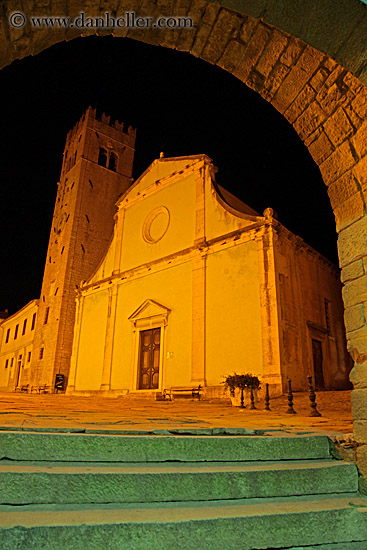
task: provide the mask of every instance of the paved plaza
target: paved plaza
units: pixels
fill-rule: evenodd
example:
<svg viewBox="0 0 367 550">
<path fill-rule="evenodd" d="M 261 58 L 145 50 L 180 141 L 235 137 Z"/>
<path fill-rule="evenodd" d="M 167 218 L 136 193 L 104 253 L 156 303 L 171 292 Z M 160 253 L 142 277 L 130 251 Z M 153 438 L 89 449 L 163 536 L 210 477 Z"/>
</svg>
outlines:
<svg viewBox="0 0 367 550">
<path fill-rule="evenodd" d="M 96 433 L 105 431 L 120 432 L 150 432 L 165 430 L 208 430 L 220 428 L 232 429 L 237 428 L 253 430 L 280 431 L 295 433 L 303 432 L 351 433 L 353 429 L 350 400 L 350 390 L 337 392 L 317 392 L 317 406 L 322 416 L 314 418 L 308 416 L 311 411 L 308 393 L 295 393 L 293 403 L 297 414 L 287 414 L 288 400 L 286 395 L 271 400 L 270 404 L 271 412 L 264 410 L 264 401 L 256 403 L 257 410 L 241 409 L 233 406 L 228 402 L 193 401 L 189 398 L 180 398 L 163 402 L 129 396 L 114 398 L 103 398 L 99 396 L 81 397 L 68 396 L 61 394 L 42 394 L 0 393 L 0 429 L 42 430 L 89 431 Z"/>
</svg>

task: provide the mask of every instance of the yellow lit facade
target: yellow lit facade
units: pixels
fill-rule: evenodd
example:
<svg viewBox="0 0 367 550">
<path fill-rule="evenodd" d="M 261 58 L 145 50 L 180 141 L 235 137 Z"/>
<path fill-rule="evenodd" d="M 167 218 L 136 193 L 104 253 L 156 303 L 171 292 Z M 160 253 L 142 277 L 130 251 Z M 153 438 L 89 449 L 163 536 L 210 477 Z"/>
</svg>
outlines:
<svg viewBox="0 0 367 550">
<path fill-rule="evenodd" d="M 233 372 L 250 372 L 259 376 L 263 383 L 268 382 L 273 395 L 284 391 L 288 377 L 292 378 L 294 390 L 307 389 L 307 375 L 312 375 L 318 389 L 341 389 L 348 386 L 348 376 L 351 366 L 345 345 L 341 291 L 338 269 L 279 223 L 270 208 L 261 216 L 215 183 L 215 168 L 207 155 L 157 159 L 146 171 L 119 199 L 113 237 L 104 258 L 92 277 L 78 289 L 73 348 L 67 390 L 71 394 L 92 394 L 96 392 L 111 396 L 129 393 L 152 394 L 171 388 L 203 386 L 206 398 L 223 396 L 222 377 Z"/>
</svg>

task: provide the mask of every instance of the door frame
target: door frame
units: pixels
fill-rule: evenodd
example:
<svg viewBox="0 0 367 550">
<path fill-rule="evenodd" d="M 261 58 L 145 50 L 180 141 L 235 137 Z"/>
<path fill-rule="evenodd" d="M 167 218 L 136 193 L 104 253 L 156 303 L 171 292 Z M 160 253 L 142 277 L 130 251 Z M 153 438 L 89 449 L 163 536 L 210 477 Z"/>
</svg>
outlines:
<svg viewBox="0 0 367 550">
<path fill-rule="evenodd" d="M 132 391 L 145 392 L 153 392 L 162 391 L 165 386 L 165 354 L 167 334 L 168 316 L 171 310 L 168 308 L 148 298 L 129 318 L 132 324 L 133 340 L 133 348 L 131 370 L 131 385 L 129 389 Z M 140 341 L 141 337 L 140 332 L 146 330 L 161 328 L 160 341 L 159 372 L 159 379 L 158 388 L 152 389 L 139 389 L 140 352 Z"/>
<path fill-rule="evenodd" d="M 152 391 L 159 389 L 159 385 L 161 369 L 161 339 L 162 341 L 161 334 L 162 330 L 161 327 L 153 327 L 155 328 L 143 329 L 139 331 L 139 347 L 138 362 L 137 383 L 138 387 L 136 388 L 139 390 L 143 389 L 147 390 Z M 142 346 L 143 338 L 142 333 L 149 331 L 153 336 L 153 331 L 156 331 L 159 330 L 159 349 L 158 372 L 158 383 L 157 387 L 141 388 L 139 387 L 141 383 L 141 362 Z M 154 363 L 154 353 L 150 353 L 150 358 L 153 362 L 153 365 L 149 365 L 148 369 L 153 367 Z M 154 344 L 154 335 L 152 339 L 150 336 L 150 345 Z M 150 382 L 152 382 L 152 377 L 150 373 Z"/>
<path fill-rule="evenodd" d="M 315 323 L 307 322 L 308 330 L 308 341 L 307 346 L 309 359 L 308 362 L 308 375 L 312 376 L 313 383 L 315 386 L 315 377 L 313 357 L 312 340 L 320 341 L 321 345 L 322 357 L 322 369 L 324 384 L 324 391 L 328 388 L 329 382 L 328 361 L 326 343 L 327 345 L 327 332 L 326 328 L 319 325 Z"/>
</svg>

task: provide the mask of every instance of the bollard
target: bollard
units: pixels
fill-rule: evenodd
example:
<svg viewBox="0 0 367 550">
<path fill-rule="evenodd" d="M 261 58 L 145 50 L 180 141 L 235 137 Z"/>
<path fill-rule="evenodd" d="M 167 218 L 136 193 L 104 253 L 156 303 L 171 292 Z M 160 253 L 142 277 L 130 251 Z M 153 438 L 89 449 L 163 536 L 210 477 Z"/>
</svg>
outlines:
<svg viewBox="0 0 367 550">
<path fill-rule="evenodd" d="M 308 376 L 309 390 L 310 390 L 309 397 L 311 404 L 311 413 L 307 416 L 312 417 L 320 417 L 322 416 L 320 412 L 317 409 L 316 399 L 316 395 L 313 386 L 312 380 L 312 376 Z"/>
<path fill-rule="evenodd" d="M 241 403 L 240 407 L 241 409 L 246 408 L 244 404 L 244 390 L 245 389 L 241 388 Z"/>
<path fill-rule="evenodd" d="M 250 392 L 250 397 L 251 401 L 250 410 L 252 410 L 256 409 L 256 407 L 254 403 L 254 395 L 252 386 L 251 386 L 250 390 L 251 394 Z"/>
<path fill-rule="evenodd" d="M 293 407 L 293 396 L 291 384 L 291 379 L 288 379 L 288 410 L 285 412 L 288 414 L 297 414 Z"/>
<path fill-rule="evenodd" d="M 271 410 L 269 405 L 270 403 L 269 389 L 269 385 L 270 384 L 266 383 L 265 400 L 265 410 L 269 411 Z"/>
</svg>

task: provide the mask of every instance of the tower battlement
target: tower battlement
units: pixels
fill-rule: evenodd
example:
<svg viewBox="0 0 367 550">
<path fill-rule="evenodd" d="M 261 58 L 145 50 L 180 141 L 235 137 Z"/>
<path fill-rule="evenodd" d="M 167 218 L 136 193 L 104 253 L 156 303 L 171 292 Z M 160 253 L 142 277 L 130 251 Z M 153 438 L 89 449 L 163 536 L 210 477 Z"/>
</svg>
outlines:
<svg viewBox="0 0 367 550">
<path fill-rule="evenodd" d="M 110 115 L 103 113 L 99 116 L 96 111 L 97 110 L 89 106 L 86 111 L 72 129 L 67 133 L 66 142 L 67 144 L 73 140 L 82 130 L 85 125 L 87 125 L 92 128 L 101 129 L 109 126 L 113 130 L 131 137 L 135 143 L 136 131 L 131 125 L 126 127 L 123 122 L 116 120 L 111 121 Z"/>
<path fill-rule="evenodd" d="M 61 179 L 74 167 L 81 158 L 104 167 L 126 177 L 130 178 L 132 173 L 132 167 L 136 135 L 136 130 L 129 126 L 125 128 L 122 122 L 111 122 L 110 116 L 108 116 L 104 113 L 99 117 L 94 109 L 89 107 L 72 129 L 68 132 L 65 145 Z"/>
</svg>

